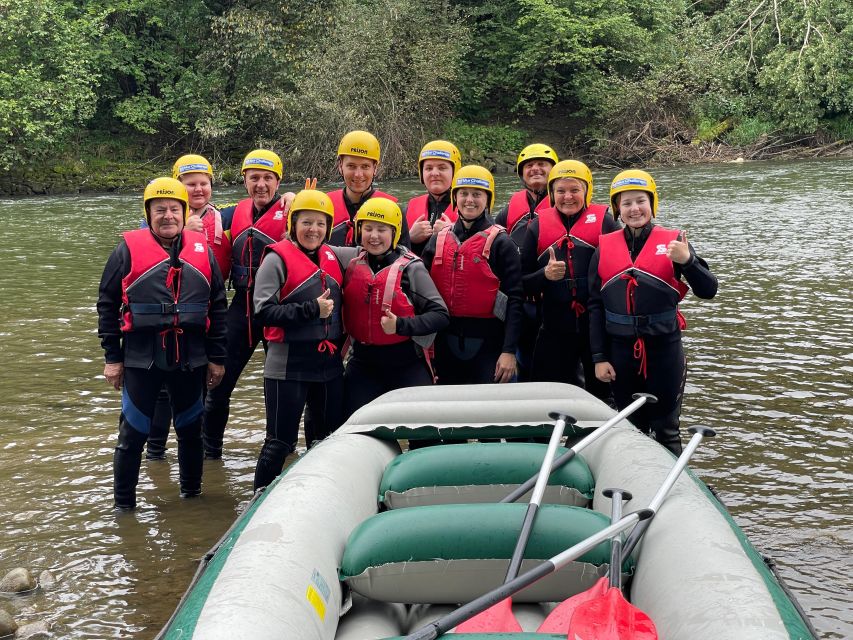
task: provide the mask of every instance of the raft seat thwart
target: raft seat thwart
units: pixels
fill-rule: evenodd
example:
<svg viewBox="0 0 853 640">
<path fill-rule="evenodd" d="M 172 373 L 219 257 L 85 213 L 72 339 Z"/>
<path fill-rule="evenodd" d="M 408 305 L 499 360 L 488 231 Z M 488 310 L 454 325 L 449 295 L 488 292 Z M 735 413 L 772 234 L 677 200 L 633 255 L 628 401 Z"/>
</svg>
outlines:
<svg viewBox="0 0 853 640">
<path fill-rule="evenodd" d="M 409 451 L 397 457 L 385 470 L 380 486 L 379 499 L 387 509 L 440 504 L 479 503 L 497 503 L 525 481 L 537 474 L 544 458 L 547 445 L 535 443 L 471 443 L 433 446 Z M 552 473 L 543 499 L 543 503 L 579 506 L 588 506 L 594 491 L 594 479 L 588 465 L 582 456 L 577 456 L 571 462 Z M 518 501 L 527 502 L 529 494 Z M 558 451 L 558 457 L 567 450 Z"/>
<path fill-rule="evenodd" d="M 414 507 L 383 512 L 363 521 L 349 536 L 338 575 L 353 591 L 371 599 L 389 602 L 454 604 L 471 600 L 502 583 L 527 508 L 526 504 L 455 504 Z M 578 507 L 559 505 L 542 505 L 526 551 L 522 571 L 529 569 L 607 527 L 610 521 L 602 513 Z M 577 560 L 519 593 L 513 600 L 520 602 L 540 602 L 559 601 L 587 589 L 607 571 L 610 552 L 608 543 L 603 543 Z M 622 570 L 630 574 L 633 570 L 633 559 L 627 558 Z"/>
</svg>

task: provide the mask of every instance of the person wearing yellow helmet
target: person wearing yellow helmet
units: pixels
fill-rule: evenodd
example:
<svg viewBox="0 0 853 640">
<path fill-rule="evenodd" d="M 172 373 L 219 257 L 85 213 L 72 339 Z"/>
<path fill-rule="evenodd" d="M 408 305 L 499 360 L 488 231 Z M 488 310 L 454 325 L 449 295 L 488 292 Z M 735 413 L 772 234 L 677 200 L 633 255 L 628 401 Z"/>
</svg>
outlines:
<svg viewBox="0 0 853 640">
<path fill-rule="evenodd" d="M 395 202 L 382 198 L 371 198 L 361 206 L 354 219 L 356 238 L 361 247 L 357 256 L 349 262 L 344 278 L 344 323 L 352 341 L 351 356 L 348 360 L 345 375 L 345 415 L 349 416 L 360 407 L 384 393 L 402 387 L 431 385 L 434 379 L 429 355 L 434 334 L 447 326 L 449 319 L 447 308 L 421 260 L 404 246 L 399 244 L 403 222 L 402 212 Z"/>
<path fill-rule="evenodd" d="M 609 401 L 610 387 L 596 378 L 589 343 L 589 316 L 587 312 L 589 263 L 601 234 L 618 230 L 621 226 L 609 213 L 608 205 L 593 204 L 593 179 L 591 171 L 584 163 L 574 160 L 563 160 L 554 165 L 549 173 L 547 187 L 551 207 L 541 212 L 529 225 L 521 248 L 524 293 L 540 301 L 542 323 L 537 335 L 531 365 L 531 380 L 536 381 L 564 382 L 584 387 L 600 399 Z"/>
<path fill-rule="evenodd" d="M 366 131 L 356 130 L 345 134 L 339 143 L 336 166 L 344 182 L 344 188 L 329 192 L 335 211 L 335 219 L 330 244 L 337 246 L 347 246 L 352 247 L 357 245 L 354 236 L 353 219 L 360 206 L 370 198 L 381 197 L 396 202 L 397 198 L 374 188 L 374 181 L 378 171 L 380 160 L 380 143 L 374 135 Z M 401 242 L 406 246 L 410 246 L 408 226 L 406 224 L 401 231 Z"/>
<path fill-rule="evenodd" d="M 461 154 L 455 145 L 445 140 L 433 140 L 425 144 L 419 153 L 418 172 L 421 183 L 426 187 L 427 193 L 411 198 L 404 211 L 410 235 L 412 251 L 417 255 L 421 254 L 426 243 L 433 234 L 439 232 L 445 225 L 454 223 L 457 216 L 451 203 L 450 192 L 453 176 L 461 168 Z"/>
<path fill-rule="evenodd" d="M 212 193 L 213 167 L 205 157 L 197 154 L 186 154 L 177 159 L 172 168 L 172 178 L 179 180 L 187 188 L 189 211 L 185 226 L 189 230 L 203 233 L 216 258 L 223 280 L 227 281 L 230 274 L 231 262 L 231 244 L 229 232 L 224 226 L 221 213 L 210 201 Z M 145 456 L 147 460 L 164 460 L 172 416 L 168 395 L 164 387 L 158 399 L 151 425 Z"/>
<path fill-rule="evenodd" d="M 494 181 L 490 172 L 481 166 L 467 165 L 456 172 L 451 190 L 451 197 L 458 215 L 457 221 L 432 236 L 421 256 L 450 312 L 450 325 L 436 338 L 436 367 L 440 384 L 504 383 L 513 380 L 517 373 L 516 350 L 521 327 L 522 301 L 521 264 L 517 248 L 501 226 L 496 225 L 489 212 L 494 205 Z"/>
<path fill-rule="evenodd" d="M 645 405 L 631 419 L 632 423 L 674 453 L 680 453 L 679 417 L 686 376 L 686 362 L 680 334 L 687 325 L 677 305 L 690 289 L 700 298 L 709 299 L 716 295 L 718 283 L 705 262 L 688 242 L 686 232 L 656 225 L 653 221 L 657 214 L 659 199 L 657 186 L 651 175 L 641 170 L 626 170 L 617 175 L 611 184 L 610 195 L 611 207 L 625 225 L 624 229 L 602 235 L 589 265 L 589 302 L 591 351 L 598 380 L 610 383 L 617 407 L 623 408 L 631 402 L 633 393 L 646 392 L 656 396 L 657 402 Z"/>
<path fill-rule="evenodd" d="M 264 367 L 264 392 L 266 411 L 266 435 L 255 470 L 254 490 L 267 486 L 281 471 L 287 455 L 295 450 L 301 417 L 307 406 L 311 416 L 313 432 L 306 426 L 306 446 L 334 431 L 343 422 L 342 403 L 344 383 L 341 350 L 344 339 L 341 311 L 342 303 L 343 264 L 327 242 L 331 235 L 334 212 L 331 201 L 325 193 L 310 188 L 296 193 L 289 216 L 287 238 L 267 246 L 255 280 L 254 303 L 256 318 L 263 324 L 268 346 Z"/>
<path fill-rule="evenodd" d="M 284 174 L 282 161 L 276 153 L 266 149 L 256 149 L 249 152 L 242 161 L 241 172 L 248 197 L 242 200 L 232 209 L 222 209 L 223 221 L 231 220 L 228 224 L 232 245 L 230 281 L 235 290 L 228 313 L 228 355 L 225 375 L 221 384 L 205 398 L 204 429 L 205 456 L 209 459 L 219 459 L 222 455 L 223 434 L 229 417 L 231 396 L 242 372 L 260 342 L 266 347 L 262 324 L 255 317 L 252 302 L 255 278 L 265 247 L 281 240 L 286 236 L 288 211 L 295 194 L 289 192 L 282 196 L 277 192 Z"/>
<path fill-rule="evenodd" d="M 227 301 L 225 287 L 214 256 L 202 234 L 184 228 L 189 207 L 187 191 L 179 181 L 166 177 L 153 180 L 144 190 L 143 207 L 148 227 L 124 233 L 121 241 L 108 258 L 100 284 L 97 306 L 99 335 L 105 354 L 104 378 L 116 389 L 123 391 L 118 440 L 114 456 L 114 496 L 117 509 L 130 510 L 136 507 L 136 490 L 143 449 L 148 436 L 156 401 L 162 387 L 166 385 L 176 422 L 181 496 L 192 497 L 201 494 L 202 462 L 202 388 L 215 388 L 224 374 Z"/>
<path fill-rule="evenodd" d="M 508 204 L 496 212 L 495 219 L 497 224 L 504 226 L 515 243 L 520 247 L 528 225 L 543 210 L 550 206 L 547 196 L 547 181 L 550 170 L 559 160 L 557 154 L 552 147 L 546 144 L 536 143 L 527 146 L 519 153 L 516 165 L 516 172 L 522 182 L 523 188 L 511 195 Z"/>
</svg>

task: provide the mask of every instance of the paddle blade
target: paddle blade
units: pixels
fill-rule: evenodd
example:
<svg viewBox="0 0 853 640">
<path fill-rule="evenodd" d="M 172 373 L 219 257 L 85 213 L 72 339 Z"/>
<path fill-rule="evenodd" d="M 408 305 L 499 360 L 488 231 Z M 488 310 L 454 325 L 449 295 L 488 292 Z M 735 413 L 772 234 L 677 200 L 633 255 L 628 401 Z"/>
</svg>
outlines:
<svg viewBox="0 0 853 640">
<path fill-rule="evenodd" d="M 657 640 L 658 636 L 653 622 L 648 615 L 625 600 L 621 590 L 617 588 L 610 588 L 604 596 L 586 603 L 577 609 L 571 619 L 568 631 L 568 638 L 575 640 Z"/>
<path fill-rule="evenodd" d="M 455 627 L 455 633 L 494 633 L 523 632 L 522 628 L 512 611 L 512 598 L 507 598 Z"/>
<path fill-rule="evenodd" d="M 602 597 L 609 588 L 608 579 L 604 577 L 598 580 L 590 589 L 575 595 L 561 602 L 546 618 L 537 629 L 537 633 L 556 633 L 565 634 L 569 628 L 569 624 L 573 615 L 578 607 L 591 600 Z"/>
</svg>

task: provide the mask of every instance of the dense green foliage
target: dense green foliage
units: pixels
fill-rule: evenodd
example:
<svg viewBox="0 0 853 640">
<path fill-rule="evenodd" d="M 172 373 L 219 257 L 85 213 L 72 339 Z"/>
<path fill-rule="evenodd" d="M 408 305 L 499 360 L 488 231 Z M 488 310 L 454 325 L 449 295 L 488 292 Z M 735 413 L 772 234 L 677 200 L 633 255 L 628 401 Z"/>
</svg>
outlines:
<svg viewBox="0 0 853 640">
<path fill-rule="evenodd" d="M 317 175 L 330 175 L 337 140 L 346 130 L 366 127 L 382 139 L 386 172 L 409 169 L 422 141 L 444 134 L 471 151 L 512 150 L 529 141 L 515 123 L 544 114 L 565 119 L 567 129 L 554 144 L 584 144 L 635 149 L 640 138 L 682 144 L 718 141 L 747 146 L 772 136 L 815 134 L 849 140 L 853 134 L 853 70 L 853 6 L 846 0 L 486 0 L 269 0 L 187 0 L 180 4 L 163 0 L 0 0 L 0 167 L 9 168 L 79 148 L 87 130 L 96 138 L 135 136 L 165 158 L 192 149 L 229 162 L 249 146 L 266 145 L 286 154 L 290 165 Z"/>
</svg>

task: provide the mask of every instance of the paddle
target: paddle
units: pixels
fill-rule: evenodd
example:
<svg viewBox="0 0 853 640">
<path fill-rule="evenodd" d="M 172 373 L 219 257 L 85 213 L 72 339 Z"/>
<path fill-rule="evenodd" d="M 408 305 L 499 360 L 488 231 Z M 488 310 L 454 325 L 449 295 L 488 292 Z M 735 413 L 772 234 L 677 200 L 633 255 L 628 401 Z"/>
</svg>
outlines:
<svg viewBox="0 0 853 640">
<path fill-rule="evenodd" d="M 577 454 L 601 437 L 609 429 L 632 414 L 647 402 L 652 403 L 657 402 L 657 398 L 651 394 L 639 393 L 633 395 L 634 401 L 573 446 L 552 464 L 549 473 L 568 464 Z M 530 490 L 537 481 L 538 475 L 530 478 L 501 500 L 501 504 L 514 502 Z"/>
<path fill-rule="evenodd" d="M 616 594 L 610 594 L 613 588 L 607 589 L 602 579 L 588 591 L 569 598 L 556 607 L 537 629 L 537 633 L 568 633 L 574 623 L 574 617 L 580 609 L 604 598 L 605 604 L 595 605 L 591 613 L 586 614 L 588 621 L 592 615 L 598 621 L 611 618 L 613 614 L 622 611 L 629 615 L 626 607 L 618 607 Z M 648 508 L 655 514 L 659 508 L 704 437 L 714 437 L 715 433 L 712 429 L 699 426 L 688 430 L 694 434 L 653 498 Z M 622 546 L 618 565 L 611 557 L 610 576 L 610 584 L 613 585 L 618 576 L 621 580 L 621 557 L 628 557 L 647 528 L 652 518 L 648 518 L 636 526 Z M 584 632 L 577 635 L 580 637 L 599 638 L 598 631 L 592 635 L 588 626 Z M 631 635 L 601 635 L 602 640 L 606 638 L 635 638 Z M 635 636 L 638 640 L 646 636 Z"/>
<path fill-rule="evenodd" d="M 556 420 L 549 442 L 522 525 L 521 530 L 506 573 L 504 584 L 517 577 L 523 557 L 532 529 L 535 517 L 546 489 L 553 462 L 567 422 L 576 423 L 575 419 L 559 413 L 550 413 L 549 417 Z M 474 616 L 457 627 L 456 633 L 499 632 L 521 632 L 522 628 L 512 611 L 512 597 L 503 600 L 486 610 Z"/>
<path fill-rule="evenodd" d="M 644 509 L 625 516 L 615 523 L 560 553 L 512 580 L 492 590 L 435 621 L 423 626 L 405 637 L 405 640 L 434 640 L 471 617 L 487 609 L 502 600 L 529 586 L 540 579 L 556 571 L 593 549 L 599 544 L 614 537 L 635 524 L 654 515 L 651 509 Z"/>
</svg>

